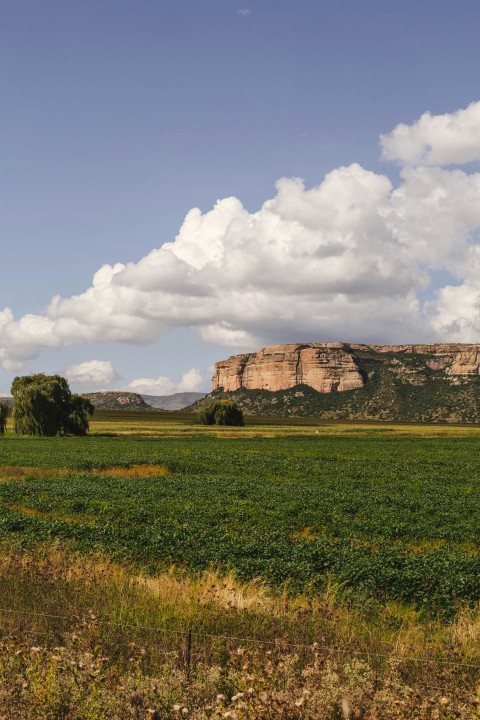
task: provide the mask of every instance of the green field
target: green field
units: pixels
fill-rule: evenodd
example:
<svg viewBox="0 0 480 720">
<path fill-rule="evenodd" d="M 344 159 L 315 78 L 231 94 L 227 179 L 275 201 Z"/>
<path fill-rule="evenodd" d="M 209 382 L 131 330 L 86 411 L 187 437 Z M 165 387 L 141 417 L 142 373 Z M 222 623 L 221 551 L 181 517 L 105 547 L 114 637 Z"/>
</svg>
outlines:
<svg viewBox="0 0 480 720">
<path fill-rule="evenodd" d="M 207 429 L 180 415 L 115 413 L 98 416 L 89 438 L 17 438 L 10 435 L 0 441 L 0 538 L 26 545 L 61 540 L 90 551 L 96 548 L 154 571 L 173 565 L 199 571 L 212 567 L 222 571 L 232 570 L 242 580 L 260 577 L 276 588 L 285 584 L 297 591 L 320 589 L 331 578 L 364 597 L 397 599 L 436 612 L 452 612 L 463 602 L 472 603 L 480 598 L 480 506 L 479 429 L 471 427 L 356 425 L 323 425 L 313 421 L 247 424 L 245 428 Z"/>
</svg>

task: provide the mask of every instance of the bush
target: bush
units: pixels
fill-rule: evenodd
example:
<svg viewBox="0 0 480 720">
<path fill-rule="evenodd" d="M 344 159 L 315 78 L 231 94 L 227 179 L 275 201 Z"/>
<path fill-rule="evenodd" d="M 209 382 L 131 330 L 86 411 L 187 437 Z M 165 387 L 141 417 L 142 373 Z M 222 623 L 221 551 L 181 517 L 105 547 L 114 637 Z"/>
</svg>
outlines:
<svg viewBox="0 0 480 720">
<path fill-rule="evenodd" d="M 5 433 L 7 421 L 10 410 L 8 406 L 4 403 L 0 403 L 0 435 L 4 435 Z"/>
<path fill-rule="evenodd" d="M 220 400 L 215 402 L 203 410 L 200 417 L 202 423 L 208 425 L 243 426 L 244 424 L 244 419 L 242 410 L 237 406 L 235 402 L 227 400 Z"/>
</svg>

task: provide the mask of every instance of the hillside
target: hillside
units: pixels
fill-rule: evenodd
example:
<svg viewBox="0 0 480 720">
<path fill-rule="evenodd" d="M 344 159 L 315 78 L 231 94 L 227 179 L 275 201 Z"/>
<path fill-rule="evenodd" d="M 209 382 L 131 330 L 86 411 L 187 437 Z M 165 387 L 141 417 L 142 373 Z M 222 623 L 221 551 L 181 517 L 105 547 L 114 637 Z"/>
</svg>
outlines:
<svg viewBox="0 0 480 720">
<path fill-rule="evenodd" d="M 147 404 L 154 408 L 170 411 L 180 410 L 205 397 L 206 393 L 190 392 L 182 392 L 164 396 L 159 396 L 142 394 L 141 396 Z"/>
<path fill-rule="evenodd" d="M 216 364 L 212 393 L 189 408 L 197 412 L 214 399 L 233 398 L 248 415 L 279 415 L 318 416 L 325 419 L 359 419 L 399 421 L 480 422 L 480 345 L 428 345 L 382 346 L 350 345 L 342 343 L 312 343 L 303 345 L 278 346 L 264 349 L 258 353 L 236 356 Z"/>
<path fill-rule="evenodd" d="M 114 410 L 118 409 L 129 410 L 152 410 L 153 408 L 145 402 L 141 395 L 132 392 L 118 391 L 103 391 L 92 393 L 84 393 L 83 397 L 89 399 L 97 409 L 108 410 Z"/>
</svg>

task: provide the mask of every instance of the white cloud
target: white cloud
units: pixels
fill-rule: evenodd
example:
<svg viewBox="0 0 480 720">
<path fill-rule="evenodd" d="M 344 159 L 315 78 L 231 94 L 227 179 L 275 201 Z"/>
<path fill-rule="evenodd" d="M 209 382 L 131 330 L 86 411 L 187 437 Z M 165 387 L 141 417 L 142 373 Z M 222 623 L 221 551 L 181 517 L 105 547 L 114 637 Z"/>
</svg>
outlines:
<svg viewBox="0 0 480 720">
<path fill-rule="evenodd" d="M 114 366 L 110 361 L 92 360 L 70 366 L 65 372 L 65 375 L 72 385 L 101 386 L 109 385 L 117 376 Z"/>
<path fill-rule="evenodd" d="M 157 378 L 139 378 L 134 380 L 122 389 L 142 394 L 162 396 L 182 392 L 195 392 L 201 390 L 203 383 L 203 377 L 198 369 L 193 368 L 183 374 L 181 380 L 177 383 L 167 377 L 161 376 Z"/>
<path fill-rule="evenodd" d="M 389 178 L 354 164 L 331 171 L 318 186 L 307 188 L 299 178 L 279 179 L 274 197 L 266 201 L 257 212 L 249 213 L 236 197 L 221 199 L 207 213 L 195 208 L 189 211 L 175 239 L 152 251 L 136 263 L 106 265 L 98 270 L 86 292 L 68 298 L 54 297 L 43 315 L 27 315 L 16 321 L 8 308 L 0 312 L 0 362 L 9 370 L 38 355 L 42 348 L 97 342 L 151 343 L 172 327 L 194 328 L 203 340 L 219 344 L 234 351 L 250 350 L 274 342 L 321 340 L 408 342 L 461 340 L 471 342 L 480 340 L 480 173 L 434 166 L 407 164 L 402 170 L 400 183 L 394 188 Z M 438 118 L 426 115 L 408 129 L 396 129 L 382 140 L 385 154 L 402 161 L 443 162 L 475 157 L 475 118 L 480 106 L 477 102 L 465 110 Z M 440 269 L 456 279 L 457 285 L 440 288 L 436 298 L 420 303 L 431 278 Z M 134 381 L 164 394 L 179 384 L 162 377 Z M 468 142 L 462 143 L 462 127 L 469 127 Z"/>
<path fill-rule="evenodd" d="M 461 164 L 480 159 L 480 102 L 474 102 L 464 109 L 440 115 L 432 115 L 428 112 L 424 113 L 413 125 L 398 124 L 391 133 L 381 136 L 380 140 L 383 151 L 383 157 L 388 160 L 396 160 L 404 164 L 442 165 L 449 164 Z"/>
<path fill-rule="evenodd" d="M 248 8 L 241 8 L 237 11 L 241 16 L 246 17 L 250 15 L 252 11 Z"/>
</svg>

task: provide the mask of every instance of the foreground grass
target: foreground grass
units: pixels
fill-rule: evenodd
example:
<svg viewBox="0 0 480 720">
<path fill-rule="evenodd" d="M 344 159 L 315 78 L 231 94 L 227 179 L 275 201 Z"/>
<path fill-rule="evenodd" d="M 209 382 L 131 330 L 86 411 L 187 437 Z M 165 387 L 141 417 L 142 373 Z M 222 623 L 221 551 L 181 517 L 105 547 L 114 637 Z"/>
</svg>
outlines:
<svg viewBox="0 0 480 720">
<path fill-rule="evenodd" d="M 93 720 L 133 718 L 232 718 L 256 720 L 274 718 L 333 720 L 344 717 L 383 720 L 441 718 L 478 719 L 480 611 L 461 612 L 454 622 L 426 621 L 416 611 L 390 602 L 368 608 L 353 607 L 335 586 L 315 596 L 272 594 L 259 582 L 240 584 L 232 577 L 209 572 L 190 577 L 171 571 L 149 576 L 135 573 L 100 556 L 75 556 L 58 547 L 43 546 L 34 553 L 4 548 L 0 558 L 0 717 L 10 720 Z M 186 654 L 189 628 L 192 639 L 189 663 Z"/>
</svg>

